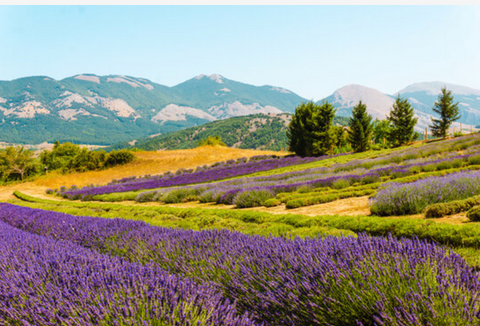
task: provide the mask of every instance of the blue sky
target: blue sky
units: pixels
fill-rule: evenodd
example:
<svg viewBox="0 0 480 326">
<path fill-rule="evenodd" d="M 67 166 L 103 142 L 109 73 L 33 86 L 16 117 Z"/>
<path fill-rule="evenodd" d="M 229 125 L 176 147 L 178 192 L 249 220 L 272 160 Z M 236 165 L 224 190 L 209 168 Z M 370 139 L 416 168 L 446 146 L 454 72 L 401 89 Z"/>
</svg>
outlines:
<svg viewBox="0 0 480 326">
<path fill-rule="evenodd" d="M 218 73 L 229 79 L 256 85 L 273 85 L 287 88 L 308 99 L 320 100 L 346 84 L 360 84 L 391 94 L 412 83 L 426 81 L 442 81 L 480 89 L 480 6 L 153 6 L 24 6 L 18 7 L 0 6 L 0 80 L 9 80 L 32 75 L 45 75 L 58 79 L 82 73 L 94 73 L 98 75 L 121 74 L 146 78 L 161 84 L 172 86 L 198 75 Z"/>
</svg>

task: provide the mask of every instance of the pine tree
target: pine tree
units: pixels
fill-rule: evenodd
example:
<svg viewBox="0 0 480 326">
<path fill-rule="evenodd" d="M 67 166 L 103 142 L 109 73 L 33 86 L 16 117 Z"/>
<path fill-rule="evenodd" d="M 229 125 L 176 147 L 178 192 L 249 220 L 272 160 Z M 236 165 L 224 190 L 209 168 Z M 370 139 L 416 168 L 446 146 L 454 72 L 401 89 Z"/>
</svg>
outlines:
<svg viewBox="0 0 480 326">
<path fill-rule="evenodd" d="M 394 146 L 400 146 L 411 142 L 414 138 L 415 133 L 414 128 L 416 124 L 418 119 L 414 117 L 414 109 L 410 104 L 407 99 L 402 99 L 399 94 L 389 114 L 386 119 L 391 122 L 391 128 L 388 136 L 390 143 Z"/>
<path fill-rule="evenodd" d="M 300 156 L 315 156 L 324 155 L 331 151 L 333 147 L 335 139 L 334 131 L 332 127 L 333 119 L 335 115 L 335 110 L 333 105 L 327 102 L 320 105 L 311 102 L 307 102 L 296 107 L 295 112 L 288 127 L 287 134 L 289 150 Z"/>
<path fill-rule="evenodd" d="M 458 102 L 454 104 L 453 101 L 453 97 L 450 90 L 449 92 L 446 87 L 442 88 L 437 100 L 434 104 L 433 111 L 440 115 L 440 119 L 431 118 L 433 123 L 430 127 L 432 131 L 433 136 L 440 137 L 444 139 L 447 137 L 448 131 L 452 123 L 460 118 L 458 106 Z"/>
<path fill-rule="evenodd" d="M 382 120 L 377 119 L 372 123 L 373 127 L 373 137 L 375 141 L 375 142 L 379 147 L 386 148 L 390 147 L 390 142 L 389 137 L 391 130 L 391 126 L 392 128 L 390 121 L 386 119 Z"/>
<path fill-rule="evenodd" d="M 360 101 L 354 108 L 353 107 L 352 116 L 349 121 L 348 141 L 351 143 L 352 147 L 355 152 L 361 152 L 365 151 L 369 149 L 373 130 L 372 123 L 372 116 L 367 114 L 367 106 Z"/>
</svg>

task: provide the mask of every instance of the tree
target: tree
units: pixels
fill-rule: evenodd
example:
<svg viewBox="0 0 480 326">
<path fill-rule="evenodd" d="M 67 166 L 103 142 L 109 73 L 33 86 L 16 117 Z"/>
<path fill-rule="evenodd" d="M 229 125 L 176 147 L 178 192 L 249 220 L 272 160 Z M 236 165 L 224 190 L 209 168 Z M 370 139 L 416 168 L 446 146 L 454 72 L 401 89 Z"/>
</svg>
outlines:
<svg viewBox="0 0 480 326">
<path fill-rule="evenodd" d="M 320 104 L 316 104 L 311 101 L 306 103 L 303 103 L 295 108 L 295 112 L 289 125 L 287 131 L 289 150 L 300 156 L 318 156 L 328 154 L 333 148 L 335 138 L 334 131 L 332 127 L 333 120 L 336 111 L 333 105 L 327 102 Z"/>
<path fill-rule="evenodd" d="M 368 150 L 370 147 L 370 143 L 373 131 L 372 122 L 372 116 L 367 114 L 367 106 L 360 101 L 354 108 L 353 107 L 352 116 L 349 121 L 348 141 L 352 144 L 353 151 L 358 152 L 362 152 Z"/>
<path fill-rule="evenodd" d="M 220 136 L 207 136 L 209 137 L 205 139 L 201 139 L 198 143 L 198 147 L 203 146 L 208 146 L 206 145 L 213 146 L 221 146 L 225 147 L 227 146 L 222 140 Z"/>
<path fill-rule="evenodd" d="M 438 137 L 445 139 L 447 136 L 448 130 L 453 122 L 460 118 L 458 106 L 458 102 L 454 104 L 453 101 L 453 97 L 450 90 L 449 92 L 446 87 L 442 88 L 437 100 L 434 104 L 433 111 L 440 115 L 440 119 L 431 118 L 433 123 L 430 127 L 432 131 L 433 136 Z"/>
<path fill-rule="evenodd" d="M 4 180 L 11 179 L 11 175 L 18 175 L 23 182 L 25 177 L 32 173 L 36 172 L 37 168 L 37 163 L 32 150 L 25 149 L 22 145 L 17 147 L 8 147 L 0 151 L 0 164 Z"/>
<path fill-rule="evenodd" d="M 418 119 L 414 117 L 414 109 L 410 104 L 407 99 L 401 98 L 399 94 L 389 114 L 386 119 L 391 123 L 391 128 L 388 136 L 389 140 L 393 146 L 397 147 L 411 142 L 414 138 L 415 133 L 414 128 L 416 124 Z"/>
<path fill-rule="evenodd" d="M 342 126 L 333 126 L 333 130 L 335 135 L 335 147 L 340 148 L 345 147 L 348 145 L 348 141 L 347 136 L 346 127 Z"/>
<path fill-rule="evenodd" d="M 386 119 L 382 120 L 376 119 L 373 123 L 373 137 L 375 141 L 375 143 L 381 145 L 380 147 L 389 147 L 390 145 L 389 137 L 391 128 L 390 121 Z"/>
</svg>

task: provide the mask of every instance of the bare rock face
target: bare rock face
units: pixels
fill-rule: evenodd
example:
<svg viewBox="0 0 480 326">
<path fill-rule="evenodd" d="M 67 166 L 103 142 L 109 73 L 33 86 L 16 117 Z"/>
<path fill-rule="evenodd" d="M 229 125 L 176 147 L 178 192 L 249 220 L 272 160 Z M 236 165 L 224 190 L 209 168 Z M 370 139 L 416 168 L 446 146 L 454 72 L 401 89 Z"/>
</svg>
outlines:
<svg viewBox="0 0 480 326">
<path fill-rule="evenodd" d="M 169 104 L 158 112 L 151 120 L 156 122 L 173 121 L 186 121 L 188 117 L 194 117 L 209 121 L 213 121 L 217 119 L 208 113 L 201 110 L 189 107 L 181 106 L 174 104 Z"/>
</svg>

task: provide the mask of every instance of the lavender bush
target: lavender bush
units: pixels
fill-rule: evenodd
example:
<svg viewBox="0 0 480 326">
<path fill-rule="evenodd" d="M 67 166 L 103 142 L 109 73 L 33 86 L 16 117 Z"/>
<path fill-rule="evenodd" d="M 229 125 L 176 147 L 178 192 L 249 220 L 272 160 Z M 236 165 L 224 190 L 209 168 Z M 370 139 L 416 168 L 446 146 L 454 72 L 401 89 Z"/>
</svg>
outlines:
<svg viewBox="0 0 480 326">
<path fill-rule="evenodd" d="M 480 170 L 473 172 L 467 172 L 453 173 L 446 176 L 429 178 L 406 184 L 396 183 L 390 183 L 381 187 L 374 198 L 372 198 L 370 204 L 372 213 L 381 216 L 417 214 L 420 213 L 430 204 L 446 202 L 463 199 L 480 194 Z"/>
</svg>

